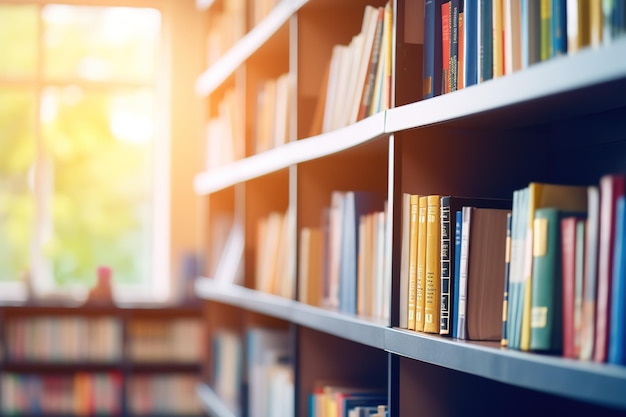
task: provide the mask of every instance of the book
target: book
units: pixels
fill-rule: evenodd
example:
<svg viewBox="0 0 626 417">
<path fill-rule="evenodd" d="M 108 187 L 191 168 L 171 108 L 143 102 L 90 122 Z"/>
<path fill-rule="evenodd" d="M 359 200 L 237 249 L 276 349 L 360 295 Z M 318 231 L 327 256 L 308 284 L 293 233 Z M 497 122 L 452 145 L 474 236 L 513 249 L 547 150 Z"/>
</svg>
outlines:
<svg viewBox="0 0 626 417">
<path fill-rule="evenodd" d="M 600 203 L 598 261 L 597 290 L 596 297 L 596 317 L 594 347 L 594 361 L 599 362 L 606 362 L 608 346 L 608 332 L 610 324 L 610 300 L 613 262 L 615 238 L 615 208 L 617 200 L 626 193 L 626 174 L 608 174 L 601 177 L 599 185 L 600 193 Z"/>
<path fill-rule="evenodd" d="M 464 38 L 465 34 L 465 11 L 464 13 L 465 0 L 461 0 L 459 4 L 458 23 L 458 42 L 457 65 L 457 89 L 461 89 L 465 87 L 465 42 Z"/>
<path fill-rule="evenodd" d="M 572 216 L 564 216 L 561 221 L 561 251 L 562 273 L 562 291 L 563 297 L 562 301 L 563 333 L 563 356 L 570 358 L 578 358 L 578 351 L 576 334 L 580 331 L 577 328 L 577 320 L 579 328 L 580 316 L 580 310 L 582 299 L 578 299 L 578 295 L 582 293 L 582 273 L 581 269 L 582 265 L 578 263 L 579 259 L 583 255 L 579 251 L 580 249 L 579 240 L 583 237 L 578 230 L 580 224 L 584 224 L 579 216 L 570 215 Z M 577 298 L 578 300 L 578 313 L 576 313 L 577 307 Z"/>
<path fill-rule="evenodd" d="M 451 92 L 450 83 L 450 70 L 451 48 L 451 5 L 452 0 L 447 0 L 441 4 L 441 32 L 442 40 L 441 44 L 442 48 L 442 85 L 441 89 L 443 94 Z"/>
<path fill-rule="evenodd" d="M 552 4 L 552 19 L 551 24 L 552 46 L 551 48 L 553 57 L 567 54 L 567 45 L 568 41 L 567 36 L 567 19 L 566 0 L 551 0 Z"/>
<path fill-rule="evenodd" d="M 487 81 L 493 78 L 493 32 L 492 28 L 493 12 L 493 5 L 492 0 L 479 0 L 479 24 L 478 29 L 480 34 L 478 46 L 479 50 L 479 73 L 478 71 L 479 82 Z"/>
<path fill-rule="evenodd" d="M 597 47 L 603 44 L 603 40 L 602 36 L 603 34 L 603 23 L 602 0 L 589 0 L 583 1 L 588 7 L 587 12 L 589 16 L 589 45 L 593 47 Z"/>
<path fill-rule="evenodd" d="M 526 68 L 540 61 L 540 53 L 541 47 L 540 43 L 541 35 L 541 31 L 540 26 L 541 22 L 540 9 L 540 0 L 520 0 L 521 8 L 521 37 L 522 59 L 522 68 Z"/>
<path fill-rule="evenodd" d="M 590 39 L 588 4 L 583 0 L 566 0 L 566 11 L 567 53 L 572 55 L 585 46 L 589 45 Z"/>
<path fill-rule="evenodd" d="M 420 331 L 424 331 L 424 318 L 425 296 L 425 280 L 426 262 L 427 214 L 428 196 L 420 196 L 418 200 L 418 213 L 417 260 L 416 285 L 415 330 Z"/>
<path fill-rule="evenodd" d="M 449 36 L 450 40 L 449 53 L 450 57 L 448 66 L 449 68 L 448 84 L 449 88 L 449 92 L 456 91 L 458 88 L 458 68 L 459 46 L 459 20 L 460 8 L 463 0 L 450 0 L 450 17 L 449 21 L 450 29 L 449 27 L 450 34 Z"/>
<path fill-rule="evenodd" d="M 501 346 L 506 347 L 508 344 L 507 325 L 508 307 L 508 293 L 510 273 L 511 244 L 512 218 L 512 212 L 507 215 L 506 237 L 504 275 L 503 295 L 502 312 L 502 329 Z"/>
<path fill-rule="evenodd" d="M 440 195 L 429 195 L 427 198 L 426 241 L 426 251 L 424 299 L 424 332 L 431 333 L 439 333 L 440 319 L 439 321 L 440 305 L 440 286 L 441 282 L 440 273 L 440 234 L 441 230 L 440 219 Z"/>
<path fill-rule="evenodd" d="M 323 277 L 322 274 L 323 259 L 322 254 L 323 236 L 321 228 L 307 227 L 303 227 L 300 232 L 299 259 L 299 274 L 298 281 L 299 285 L 298 292 L 299 290 L 298 301 L 315 306 L 321 306 L 322 289 L 321 289 Z"/>
<path fill-rule="evenodd" d="M 460 339 L 467 339 L 466 319 L 467 285 L 467 279 L 469 252 L 470 222 L 472 211 L 471 207 L 466 206 L 462 208 L 461 240 L 459 266 L 459 274 L 458 287 L 455 289 L 458 294 L 458 309 L 456 313 L 456 337 Z"/>
<path fill-rule="evenodd" d="M 570 214 L 554 208 L 547 207 L 536 210 L 533 225 L 533 240 L 532 295 L 530 349 L 535 351 L 556 352 L 560 353 L 563 348 L 563 330 L 564 296 L 561 218 Z M 575 240 L 569 245 L 575 249 Z M 575 229 L 571 237 L 575 238 Z"/>
<path fill-rule="evenodd" d="M 400 328 L 408 329 L 409 307 L 409 287 L 410 263 L 411 237 L 410 233 L 412 216 L 411 209 L 411 195 L 408 193 L 403 193 L 402 204 L 401 247 L 400 277 L 399 296 L 399 317 L 398 324 Z M 414 319 L 414 287 L 415 283 L 413 281 L 413 321 Z M 417 210 L 416 208 L 415 219 L 417 223 Z"/>
<path fill-rule="evenodd" d="M 552 23 L 553 18 L 552 15 L 552 0 L 540 0 L 540 60 L 543 61 L 547 60 L 552 57 L 553 53 L 552 48 L 553 44 Z"/>
<path fill-rule="evenodd" d="M 381 53 L 381 44 L 383 36 L 384 16 L 384 7 L 378 7 L 375 14 L 376 20 L 371 51 L 367 68 L 365 81 L 360 100 L 360 104 L 356 120 L 360 120 L 366 117 L 370 114 L 370 109 L 374 92 L 379 61 Z"/>
<path fill-rule="evenodd" d="M 441 94 L 442 76 L 442 56 L 441 13 L 442 0 L 424 0 L 424 48 L 423 71 L 423 98 L 430 98 Z"/>
<path fill-rule="evenodd" d="M 483 208 L 471 207 L 468 225 L 470 230 L 469 234 L 466 279 L 466 315 L 467 339 L 474 340 L 490 340 L 500 342 L 502 337 L 502 296 L 504 289 L 504 264 L 506 241 L 507 215 L 512 211 L 504 209 Z"/>
<path fill-rule="evenodd" d="M 410 195 L 409 200 L 410 211 L 409 226 L 409 248 L 408 287 L 408 330 L 416 330 L 416 306 L 418 265 L 418 238 L 419 230 L 418 217 L 419 195 Z"/>
<path fill-rule="evenodd" d="M 612 278 L 612 287 L 610 304 L 609 337 L 607 361 L 609 363 L 620 365 L 626 365 L 626 327 L 623 320 L 626 315 L 626 203 L 626 197 L 622 195 L 616 200 L 615 215 L 615 237 Z"/>
<path fill-rule="evenodd" d="M 463 22 L 463 57 L 464 85 L 466 87 L 476 84 L 478 80 L 477 71 L 477 62 L 479 53 L 477 41 L 478 41 L 478 18 L 477 2 L 470 0 L 464 0 L 463 13 L 464 13 Z"/>
<path fill-rule="evenodd" d="M 583 212 L 587 209 L 587 194 L 586 187 L 579 186 L 532 182 L 528 187 L 528 223 L 526 230 L 526 249 L 524 253 L 524 263 L 522 287 L 521 323 L 520 350 L 530 350 L 530 334 L 532 297 L 533 249 L 533 223 L 536 209 L 549 207 L 566 211 Z"/>
<path fill-rule="evenodd" d="M 505 60 L 504 68 L 505 74 L 510 74 L 521 69 L 521 9 L 519 0 L 504 0 L 504 62 Z"/>
<path fill-rule="evenodd" d="M 457 210 L 455 214 L 455 227 L 454 258 L 454 262 L 453 275 L 454 279 L 453 288 L 453 305 L 451 315 L 453 322 L 451 323 L 452 333 L 452 337 L 456 338 L 458 337 L 457 318 L 459 306 L 459 294 L 458 287 L 459 289 L 460 271 L 461 243 L 462 217 L 462 210 Z"/>
<path fill-rule="evenodd" d="M 585 244 L 584 251 L 585 255 L 584 266 L 583 299 L 581 323 L 580 348 L 580 353 L 579 358 L 585 360 L 590 360 L 593 356 L 594 345 L 595 325 L 596 296 L 597 292 L 597 276 L 600 205 L 600 194 L 598 186 L 588 186 L 587 191 L 588 206 L 587 209 L 587 219 L 585 225 Z"/>
<path fill-rule="evenodd" d="M 504 0 L 493 0 L 492 7 L 492 34 L 493 56 L 493 79 L 504 75 L 504 61 L 505 57 L 504 50 L 504 40 L 505 36 L 504 31 Z"/>
</svg>

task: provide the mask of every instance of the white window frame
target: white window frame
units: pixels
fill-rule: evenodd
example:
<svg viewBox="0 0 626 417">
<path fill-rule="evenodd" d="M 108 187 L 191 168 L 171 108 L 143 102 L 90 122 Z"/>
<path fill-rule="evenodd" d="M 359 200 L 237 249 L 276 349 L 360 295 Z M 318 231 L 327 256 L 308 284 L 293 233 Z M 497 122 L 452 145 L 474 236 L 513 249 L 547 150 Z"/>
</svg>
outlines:
<svg viewBox="0 0 626 417">
<path fill-rule="evenodd" d="M 123 7 L 152 8 L 158 10 L 161 15 L 161 46 L 155 90 L 156 113 L 154 142 L 153 187 L 153 208 L 152 275 L 148 278 L 149 284 L 113 284 L 114 299 L 117 304 L 166 303 L 171 301 L 174 294 L 170 274 L 170 192 L 171 170 L 170 161 L 171 115 L 170 102 L 171 70 L 169 30 L 170 21 L 166 11 L 165 0 L 0 0 L 0 5 L 37 5 L 42 9 L 45 5 L 54 4 L 78 6 Z M 42 267 L 43 262 L 35 260 L 33 254 L 36 250 L 31 249 L 31 269 L 39 271 L 32 274 L 29 287 L 24 281 L 0 282 L 0 303 L 24 302 L 31 300 L 62 299 L 68 302 L 82 302 L 87 296 L 88 290 L 83 287 L 63 290 L 56 287 L 48 269 Z M 31 87 L 36 93 L 35 141 L 40 144 L 41 124 L 39 115 L 40 109 L 40 98 L 44 87 L 57 84 L 55 80 L 45 80 L 40 69 L 34 80 L 0 80 L 0 85 L 10 86 L 25 85 Z M 70 83 L 80 86 L 88 86 L 92 83 L 79 79 L 64 79 L 59 85 Z M 116 89 L 116 82 L 105 82 L 105 88 Z M 152 83 L 136 83 L 130 87 L 152 86 Z M 41 57 L 41 38 L 38 42 Z M 43 24 L 39 12 L 39 26 Z M 37 220 L 37 229 L 43 225 Z M 93 265 L 95 276 L 97 265 Z"/>
</svg>

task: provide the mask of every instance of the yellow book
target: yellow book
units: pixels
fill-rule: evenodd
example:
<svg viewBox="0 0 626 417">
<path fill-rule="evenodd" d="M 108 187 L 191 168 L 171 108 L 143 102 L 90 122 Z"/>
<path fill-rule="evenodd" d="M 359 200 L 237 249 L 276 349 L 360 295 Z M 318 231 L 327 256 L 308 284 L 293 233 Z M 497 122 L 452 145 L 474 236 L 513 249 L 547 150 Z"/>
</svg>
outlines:
<svg viewBox="0 0 626 417">
<path fill-rule="evenodd" d="M 430 195 L 427 200 L 426 239 L 426 252 L 425 256 L 426 260 L 425 277 L 424 314 L 424 332 L 439 334 L 440 328 L 440 265 L 440 195 Z"/>
<path fill-rule="evenodd" d="M 409 271 L 408 306 L 408 315 L 407 328 L 410 330 L 416 330 L 416 325 L 415 315 L 416 311 L 416 292 L 417 270 L 418 246 L 418 215 L 419 195 L 410 195 L 410 215 L 409 248 Z"/>
<path fill-rule="evenodd" d="M 426 259 L 426 229 L 427 207 L 428 196 L 420 196 L 418 206 L 418 215 L 417 258 L 417 276 L 416 285 L 415 330 L 420 331 L 424 331 L 424 317 L 425 295 L 425 281 Z"/>
<path fill-rule="evenodd" d="M 492 8 L 493 54 L 493 79 L 504 75 L 504 18 L 503 16 L 504 10 L 503 0 L 494 0 Z"/>
<path fill-rule="evenodd" d="M 575 186 L 555 184 L 539 183 L 534 182 L 529 184 L 528 219 L 526 235 L 526 249 L 524 253 L 523 286 L 522 320 L 520 346 L 521 350 L 530 350 L 530 334 L 532 294 L 533 240 L 533 227 L 535 211 L 540 208 L 551 207 L 566 211 L 579 212 L 584 212 L 587 208 L 587 186 Z"/>
<path fill-rule="evenodd" d="M 602 0 L 589 0 L 589 29 L 590 31 L 589 42 L 592 47 L 596 47 L 601 45 L 603 40 L 602 33 L 603 35 L 603 21 Z"/>
</svg>

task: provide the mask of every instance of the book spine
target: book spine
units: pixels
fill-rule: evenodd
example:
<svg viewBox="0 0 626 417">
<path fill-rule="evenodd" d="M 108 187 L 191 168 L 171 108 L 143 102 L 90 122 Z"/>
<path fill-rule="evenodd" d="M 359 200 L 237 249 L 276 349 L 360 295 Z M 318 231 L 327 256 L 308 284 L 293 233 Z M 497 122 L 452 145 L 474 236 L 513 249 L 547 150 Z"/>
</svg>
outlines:
<svg viewBox="0 0 626 417">
<path fill-rule="evenodd" d="M 440 270 L 441 282 L 440 287 L 441 291 L 440 310 L 440 329 L 439 333 L 442 335 L 451 335 L 451 329 L 451 288 L 452 284 L 451 277 L 451 227 L 450 196 L 445 196 L 441 198 L 440 215 L 441 232 L 440 241 Z"/>
<path fill-rule="evenodd" d="M 585 360 L 592 360 L 594 347 L 593 344 L 595 336 L 595 314 L 597 287 L 597 270 L 599 219 L 599 188 L 596 186 L 589 186 L 587 192 L 588 203 L 585 233 L 585 268 L 584 272 L 582 316 L 581 321 L 580 353 L 579 358 Z"/>
<path fill-rule="evenodd" d="M 576 358 L 580 357 L 581 343 L 582 314 L 584 282 L 585 258 L 586 219 L 578 219 L 576 226 L 576 249 L 575 282 L 574 318 L 574 353 Z"/>
<path fill-rule="evenodd" d="M 464 73 L 464 86 L 470 86 L 477 83 L 477 59 L 478 55 L 477 36 L 477 5 L 476 1 L 469 0 L 465 0 L 463 15 L 464 13 L 463 24 L 463 44 L 463 58 L 464 62 L 463 67 Z"/>
<path fill-rule="evenodd" d="M 424 331 L 424 313 L 425 303 L 426 251 L 427 211 L 428 196 L 419 196 L 418 215 L 418 228 L 417 259 L 416 297 L 415 318 L 417 331 Z"/>
<path fill-rule="evenodd" d="M 566 0 L 552 0 L 552 56 L 567 55 L 567 19 Z"/>
<path fill-rule="evenodd" d="M 463 207 L 462 212 L 462 220 L 461 239 L 459 283 L 458 291 L 459 295 L 457 323 L 457 337 L 460 339 L 466 339 L 467 332 L 466 331 L 467 281 L 467 277 L 469 254 L 470 220 L 472 208 L 470 207 Z"/>
<path fill-rule="evenodd" d="M 561 246 L 560 217 L 559 210 L 552 208 L 541 208 L 536 210 L 533 225 L 533 255 L 531 312 L 530 331 L 530 350 L 541 351 L 559 352 L 562 348 L 562 339 L 561 326 L 562 308 L 561 304 L 562 296 L 561 282 L 562 283 L 560 250 Z"/>
<path fill-rule="evenodd" d="M 540 58 L 542 62 L 552 57 L 552 0 L 540 0 L 540 20 L 541 24 L 540 29 Z"/>
<path fill-rule="evenodd" d="M 459 16 L 461 0 L 451 0 L 450 37 L 450 50 L 449 73 L 449 91 L 455 91 L 458 89 L 458 67 L 459 37 Z"/>
<path fill-rule="evenodd" d="M 410 206 L 409 257 L 409 277 L 408 300 L 408 315 L 407 328 L 410 330 L 416 330 L 416 296 L 417 274 L 418 235 L 418 208 L 419 196 L 415 195 L 410 195 Z"/>
<path fill-rule="evenodd" d="M 435 89 L 434 86 L 435 59 L 435 0 L 425 0 L 424 5 L 424 41 L 423 64 L 423 98 L 429 98 L 434 96 Z"/>
<path fill-rule="evenodd" d="M 510 275 L 511 251 L 512 216 L 512 212 L 507 215 L 506 236 L 505 259 L 504 287 L 502 311 L 502 331 L 501 346 L 505 347 L 508 346 L 508 335 L 507 331 L 508 325 L 508 299 Z"/>
<path fill-rule="evenodd" d="M 451 0 L 448 0 L 441 5 L 441 16 L 442 56 L 442 94 L 450 92 L 450 65 L 451 23 Z"/>
<path fill-rule="evenodd" d="M 493 0 L 492 7 L 492 30 L 493 66 L 492 73 L 493 79 L 504 75 L 504 26 L 503 22 L 504 18 L 503 14 L 504 12 L 504 7 L 503 0 Z"/>
<path fill-rule="evenodd" d="M 576 269 L 576 231 L 577 217 L 569 216 L 561 219 L 561 244 L 562 266 L 562 277 L 563 299 L 562 303 L 563 309 L 563 357 L 575 358 L 574 327 L 575 291 Z"/>
<path fill-rule="evenodd" d="M 615 237 L 613 271 L 613 279 L 611 297 L 609 342 L 608 353 L 608 362 L 619 365 L 626 365 L 626 327 L 623 320 L 626 315 L 626 256 L 624 256 L 626 246 L 626 210 L 625 206 L 626 200 L 624 196 L 617 198 L 616 209 L 616 218 L 615 225 L 616 233 Z"/>
<path fill-rule="evenodd" d="M 479 48 L 480 48 L 480 64 L 481 72 L 479 73 L 480 81 L 481 82 L 487 81 L 493 78 L 493 42 L 492 19 L 493 11 L 492 0 L 480 0 L 480 16 L 479 29 L 481 32 Z"/>
<path fill-rule="evenodd" d="M 426 259 L 424 317 L 424 332 L 431 333 L 439 333 L 440 289 L 440 196 L 431 194 L 428 198 L 427 214 Z"/>
<path fill-rule="evenodd" d="M 626 175 L 605 175 L 600 180 L 600 219 L 598 265 L 598 277 L 596 305 L 596 319 L 594 349 L 594 361 L 599 362 L 605 362 L 607 357 L 608 343 L 609 316 L 610 312 L 609 297 L 611 293 L 613 257 L 615 234 L 615 205 L 618 198 L 624 194 Z"/>
<path fill-rule="evenodd" d="M 458 335 L 457 322 L 458 321 L 459 291 L 458 292 L 460 273 L 459 274 L 460 267 L 461 245 L 461 235 L 462 211 L 458 209 L 455 214 L 455 232 L 454 255 L 454 266 L 452 270 L 454 278 L 454 283 L 452 284 L 453 292 L 453 306 L 451 310 L 451 315 L 452 321 L 450 325 L 452 329 L 452 336 L 457 339 Z"/>
</svg>

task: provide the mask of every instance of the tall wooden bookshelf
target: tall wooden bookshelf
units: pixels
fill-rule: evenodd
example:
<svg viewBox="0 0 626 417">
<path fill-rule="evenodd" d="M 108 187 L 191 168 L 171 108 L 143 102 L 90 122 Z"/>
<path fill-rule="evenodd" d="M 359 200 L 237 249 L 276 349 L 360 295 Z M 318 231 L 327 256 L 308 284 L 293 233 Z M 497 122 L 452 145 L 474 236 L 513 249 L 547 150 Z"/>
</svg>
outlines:
<svg viewBox="0 0 626 417">
<path fill-rule="evenodd" d="M 419 33 L 423 24 L 415 19 L 418 1 L 394 0 L 394 63 L 392 108 L 337 130 L 314 136 L 308 134 L 326 65 L 333 45 L 347 42 L 359 29 L 365 4 L 384 6 L 382 1 L 282 0 L 265 20 L 253 28 L 197 79 L 196 91 L 206 101 L 207 119 L 214 117 L 227 89 L 233 89 L 244 98 L 243 116 L 247 146 L 253 141 L 257 84 L 288 71 L 295 81 L 289 143 L 257 154 L 247 150 L 246 157 L 198 174 L 193 185 L 206 204 L 205 251 L 210 257 L 221 252 L 223 244 L 211 237 L 225 217 L 244 224 L 243 279 L 239 285 L 221 282 L 231 277 L 214 276 L 215 266 L 209 262 L 195 290 L 217 314 L 212 314 L 211 329 L 231 328 L 241 332 L 264 319 L 291 332 L 295 393 L 294 416 L 307 416 L 307 400 L 316 380 L 337 378 L 374 384 L 386 389 L 390 416 L 525 415 L 626 415 L 626 368 L 500 348 L 499 343 L 464 341 L 399 329 L 401 217 L 402 193 L 511 198 L 512 192 L 534 181 L 594 185 L 603 174 L 626 171 L 626 142 L 623 129 L 626 112 L 626 38 L 546 61 L 506 76 L 434 98 L 421 101 L 422 43 Z M 289 211 L 294 215 L 288 232 L 295 243 L 302 227 L 320 226 L 322 209 L 330 204 L 332 190 L 345 189 L 376 191 L 388 197 L 388 218 L 393 227 L 387 243 L 392 247 L 390 322 L 340 313 L 254 290 L 258 221 L 272 211 Z M 246 415 L 224 406 L 212 390 L 213 381 L 209 378 L 197 390 L 207 409 L 216 415 Z M 297 244 L 288 253 L 293 277 L 297 275 Z M 218 0 L 203 11 L 209 19 L 220 11 Z"/>
</svg>

